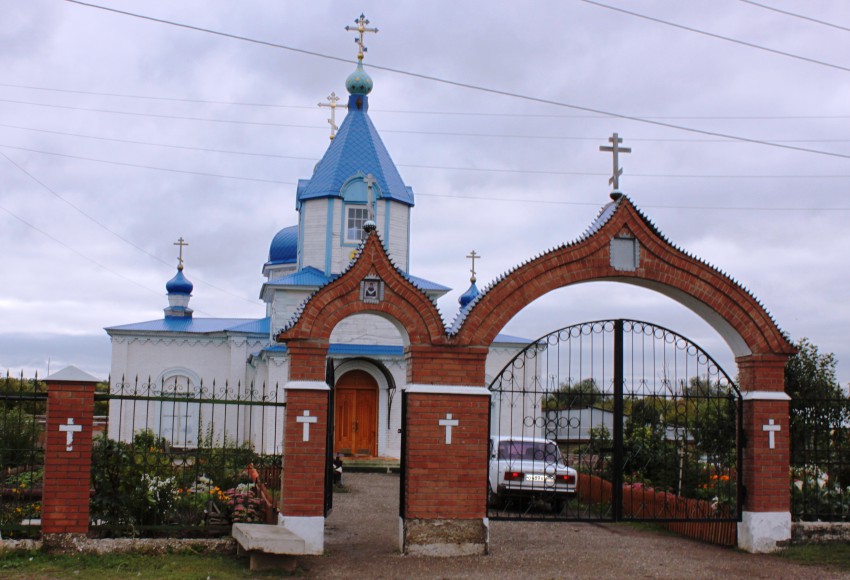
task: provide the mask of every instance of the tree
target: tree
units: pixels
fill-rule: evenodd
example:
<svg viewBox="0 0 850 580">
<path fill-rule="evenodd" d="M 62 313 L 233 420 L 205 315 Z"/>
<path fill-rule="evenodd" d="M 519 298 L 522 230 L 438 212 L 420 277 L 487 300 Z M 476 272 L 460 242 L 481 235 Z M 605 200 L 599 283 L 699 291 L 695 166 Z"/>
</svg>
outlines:
<svg viewBox="0 0 850 580">
<path fill-rule="evenodd" d="M 594 378 L 586 378 L 576 383 L 566 382 L 561 384 L 558 391 L 550 395 L 544 400 L 543 405 L 545 410 L 559 410 L 573 408 L 584 408 L 598 406 L 603 402 L 603 396 Z"/>
</svg>

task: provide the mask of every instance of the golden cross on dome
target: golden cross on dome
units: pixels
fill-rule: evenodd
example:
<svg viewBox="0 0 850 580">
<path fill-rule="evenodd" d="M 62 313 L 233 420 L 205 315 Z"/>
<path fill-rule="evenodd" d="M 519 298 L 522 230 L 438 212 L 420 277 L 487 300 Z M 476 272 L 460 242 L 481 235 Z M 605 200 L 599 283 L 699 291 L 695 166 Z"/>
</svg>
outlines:
<svg viewBox="0 0 850 580">
<path fill-rule="evenodd" d="M 333 140 L 339 127 L 335 123 L 335 109 L 339 107 L 348 109 L 346 104 L 337 104 L 340 99 L 333 91 L 327 98 L 328 103 L 318 103 L 319 107 L 331 108 L 331 116 L 328 122 L 331 126 L 330 140 Z"/>
<path fill-rule="evenodd" d="M 479 255 L 473 250 L 470 254 L 465 257 L 470 258 L 472 262 L 471 273 L 472 275 L 471 280 L 472 284 L 476 282 L 475 261 L 477 259 L 481 260 L 481 256 Z"/>
<path fill-rule="evenodd" d="M 188 246 L 188 242 L 185 242 L 184 238 L 180 237 L 173 245 L 179 246 L 178 266 L 178 270 L 183 270 L 183 247 Z"/>
<path fill-rule="evenodd" d="M 364 53 L 368 50 L 364 45 L 364 33 L 369 32 L 378 33 L 378 28 L 368 28 L 367 25 L 371 22 L 361 13 L 360 17 L 355 20 L 357 27 L 347 26 L 344 28 L 348 31 L 353 31 L 358 33 L 358 38 L 355 38 L 355 41 L 358 45 L 358 61 L 363 61 Z"/>
<path fill-rule="evenodd" d="M 631 148 L 621 147 L 618 145 L 624 141 L 618 135 L 616 132 L 607 140 L 613 145 L 609 146 L 600 146 L 599 150 L 605 152 L 613 152 L 613 174 L 608 183 L 612 185 L 615 192 L 619 192 L 619 177 L 622 175 L 623 171 L 619 166 L 618 153 L 631 153 Z"/>
</svg>

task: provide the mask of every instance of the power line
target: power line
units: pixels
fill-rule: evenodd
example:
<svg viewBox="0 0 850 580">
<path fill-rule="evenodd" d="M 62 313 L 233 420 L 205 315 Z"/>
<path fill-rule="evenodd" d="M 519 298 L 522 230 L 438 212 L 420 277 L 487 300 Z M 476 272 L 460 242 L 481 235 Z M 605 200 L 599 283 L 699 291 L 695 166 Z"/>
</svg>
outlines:
<svg viewBox="0 0 850 580">
<path fill-rule="evenodd" d="M 0 147 L 40 154 L 114 165 L 208 177 L 288 185 L 297 185 L 295 182 L 228 175 L 122 162 L 35 149 L 4 144 L 0 143 Z M 850 174 L 705 174 L 629 173 L 629 178 L 740 179 L 836 179 L 849 178 Z M 417 169 L 463 171 L 490 173 L 530 174 L 538 175 L 607 177 L 610 173 L 600 172 L 551 170 L 519 169 L 412 164 L 396 163 L 398 167 Z M 201 148 L 197 149 L 201 151 L 242 155 L 252 155 L 299 160 L 316 161 L 312 158 L 256 153 L 247 153 Z M 146 142 L 129 142 L 154 146 L 171 147 L 191 150 L 196 148 Z M 88 136 L 60 133 L 64 135 L 86 137 Z M 128 142 L 127 140 L 115 139 L 119 142 Z M 96 136 L 91 139 L 101 139 Z M 105 140 L 113 140 L 108 138 L 101 138 Z"/>
<path fill-rule="evenodd" d="M 629 115 L 532 96 L 433 76 L 370 63 L 371 68 L 405 76 L 471 90 L 504 96 L 554 106 L 609 116 L 615 118 L 622 119 L 709 136 L 719 137 L 777 148 L 841 158 L 850 159 L 850 155 L 835 152 L 770 142 L 752 138 L 701 129 Z M 356 64 L 354 61 L 348 59 L 237 35 L 143 15 L 75 0 L 64 0 L 67 2 L 141 19 L 177 27 L 284 50 L 333 61 Z M 600 4 L 603 8 L 608 6 Z M 587 2 L 591 0 L 580 0 Z"/>
<path fill-rule="evenodd" d="M 293 182 L 248 177 L 227 175 L 160 167 L 107 160 L 40 150 L 3 144 L 0 144 L 0 148 L 5 148 L 67 158 L 108 164 L 120 166 L 145 169 L 207 177 L 266 183 L 289 185 L 297 185 Z"/>
<path fill-rule="evenodd" d="M 107 92 L 88 91 L 6 83 L 0 83 L 0 87 L 18 88 L 51 92 L 125 98 L 158 101 L 255 107 L 308 110 L 316 110 L 315 106 L 256 103 L 233 101 L 207 100 Z M 560 115 L 556 114 L 467 111 L 438 111 L 416 110 L 386 109 L 370 106 L 370 112 L 375 113 L 390 114 L 483 117 L 536 118 L 589 119 L 610 118 L 610 115 Z M 850 115 L 640 115 L 644 118 L 664 120 L 825 120 L 848 119 Z M 48 106 L 52 105 L 23 101 L 5 101 L 10 102 Z M 95 111 L 97 109 L 83 109 Z"/>
<path fill-rule="evenodd" d="M 160 143 L 147 141 L 98 136 L 0 123 L 0 127 L 50 134 L 121 143 L 214 153 L 311 161 L 315 161 L 315 158 L 277 154 L 239 151 Z M 604 141 L 607 137 L 601 136 L 592 137 L 561 135 L 533 135 L 511 134 L 450 132 L 390 129 L 381 131 L 385 133 L 484 138 L 511 139 L 529 139 L 596 142 Z M 631 137 L 629 141 L 638 142 L 661 143 L 738 143 L 730 139 L 698 139 L 676 138 Z M 781 143 L 848 143 L 850 139 L 775 139 L 770 142 Z"/>
<path fill-rule="evenodd" d="M 81 208 L 62 196 L 30 172 L 17 163 L 0 150 L 0 155 L 4 158 L 12 165 L 44 189 L 85 217 L 99 227 L 130 246 L 154 260 L 166 266 L 174 266 L 146 250 L 120 234 L 85 211 Z M 256 302 L 235 294 L 197 277 L 193 276 L 198 281 L 210 287 L 223 293 L 247 302 L 252 304 L 256 304 Z"/>
<path fill-rule="evenodd" d="M 767 211 L 784 212 L 813 211 L 817 212 L 828 211 L 850 212 L 850 207 L 797 207 L 753 206 L 694 206 L 651 204 L 641 204 L 640 208 L 687 210 L 701 211 L 705 210 L 722 211 L 745 211 L 750 212 Z M 577 202 L 558 200 L 550 200 L 519 198 L 511 198 L 487 196 L 465 196 L 442 194 L 417 193 L 418 196 L 478 201 L 497 201 L 515 203 L 524 203 L 577 206 L 584 206 L 599 207 L 600 203 L 584 202 Z"/>
<path fill-rule="evenodd" d="M 778 13 L 812 22 L 844 31 L 850 32 L 850 28 L 833 23 L 817 19 L 796 13 L 790 12 L 749 0 L 739 0 L 745 3 Z"/>
<path fill-rule="evenodd" d="M 810 63 L 847 72 L 850 72 L 850 68 L 840 65 L 823 61 L 816 59 L 767 47 L 753 43 L 717 34 L 687 26 L 616 7 L 592 0 L 578 0 L 581 2 L 650 21 L 672 27 L 751 48 Z M 74 2 L 76 0 L 66 0 Z"/>
</svg>

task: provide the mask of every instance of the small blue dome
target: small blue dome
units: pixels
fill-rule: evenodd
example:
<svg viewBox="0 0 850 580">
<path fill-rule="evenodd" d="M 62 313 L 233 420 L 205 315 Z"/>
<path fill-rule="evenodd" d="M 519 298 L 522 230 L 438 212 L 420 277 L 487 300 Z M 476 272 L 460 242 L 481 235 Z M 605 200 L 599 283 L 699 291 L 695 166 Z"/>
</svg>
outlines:
<svg viewBox="0 0 850 580">
<path fill-rule="evenodd" d="M 268 262 L 272 264 L 282 264 L 295 263 L 297 260 L 298 244 L 298 233 L 299 227 L 295 225 L 280 230 L 274 237 L 270 246 Z"/>
<path fill-rule="evenodd" d="M 367 95 L 372 91 L 373 85 L 373 81 L 363 68 L 362 63 L 358 63 L 357 67 L 354 72 L 351 73 L 346 80 L 346 87 L 349 93 L 353 95 Z"/>
<path fill-rule="evenodd" d="M 192 293 L 193 289 L 193 285 L 185 276 L 180 268 L 175 276 L 165 284 L 168 294 L 184 294 L 188 295 Z"/>
<path fill-rule="evenodd" d="M 476 282 L 472 282 L 470 287 L 465 293 L 460 296 L 458 300 L 462 309 L 471 303 L 476 297 L 480 295 L 480 292 L 475 283 Z"/>
</svg>

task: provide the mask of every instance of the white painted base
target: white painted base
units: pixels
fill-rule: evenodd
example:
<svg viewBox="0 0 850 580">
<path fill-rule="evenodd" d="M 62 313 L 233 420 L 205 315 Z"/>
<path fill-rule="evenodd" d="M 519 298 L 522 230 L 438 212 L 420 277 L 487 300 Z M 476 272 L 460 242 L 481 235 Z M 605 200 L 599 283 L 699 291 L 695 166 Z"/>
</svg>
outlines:
<svg viewBox="0 0 850 580">
<path fill-rule="evenodd" d="M 305 544 L 305 554 L 314 555 L 322 555 L 324 543 L 324 531 L 325 519 L 323 516 L 311 517 L 285 516 L 278 513 L 278 524 L 302 538 Z"/>
<path fill-rule="evenodd" d="M 743 511 L 742 520 L 738 525 L 738 548 L 753 553 L 766 553 L 776 551 L 782 547 L 776 543 L 789 541 L 791 537 L 791 512 L 753 512 Z"/>
</svg>

